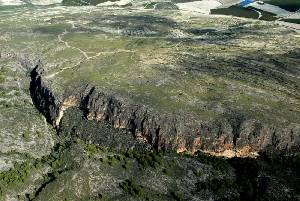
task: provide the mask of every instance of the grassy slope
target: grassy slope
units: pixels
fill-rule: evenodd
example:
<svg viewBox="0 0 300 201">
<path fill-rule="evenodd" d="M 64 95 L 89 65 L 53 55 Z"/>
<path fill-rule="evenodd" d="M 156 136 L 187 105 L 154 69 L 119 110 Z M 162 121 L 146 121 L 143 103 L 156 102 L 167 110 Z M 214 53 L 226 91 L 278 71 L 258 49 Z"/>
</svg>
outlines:
<svg viewBox="0 0 300 201">
<path fill-rule="evenodd" d="M 66 87 L 83 80 L 91 82 L 107 91 L 112 91 L 131 98 L 142 104 L 164 111 L 170 112 L 189 113 L 204 119 L 211 119 L 228 110 L 238 111 L 250 117 L 271 123 L 278 122 L 284 124 L 299 122 L 299 81 L 297 77 L 299 70 L 296 47 L 299 42 L 299 38 L 294 37 L 294 33 L 257 22 L 247 22 L 243 20 L 231 19 L 212 19 L 190 20 L 188 24 L 176 18 L 176 15 L 164 14 L 159 15 L 149 12 L 133 15 L 119 10 L 120 17 L 111 15 L 115 11 L 95 12 L 87 16 L 83 7 L 80 14 L 66 14 L 58 19 L 54 18 L 50 21 L 22 21 L 23 26 L 13 18 L 9 21 L 2 21 L 2 25 L 7 32 L 16 31 L 18 26 L 21 31 L 32 32 L 38 36 L 33 43 L 29 33 L 27 38 L 19 36 L 14 36 L 13 40 L 7 41 L 7 46 L 13 49 L 20 49 L 30 46 L 33 54 L 41 54 L 41 59 L 48 75 L 55 75 L 47 80 L 61 95 Z M 80 24 L 75 29 L 71 29 L 70 21 Z M 41 18 L 47 18 L 56 17 L 55 13 L 50 13 Z M 180 39 L 175 39 L 178 32 L 187 36 Z M 79 49 L 86 52 L 90 58 L 86 59 Z M 137 35 L 133 30 L 142 30 L 142 35 Z M 70 47 L 59 41 L 59 35 Z M 49 45 L 41 50 L 39 44 Z M 216 31 L 221 27 L 225 27 L 224 31 Z M 85 24 L 81 24 L 79 20 L 85 20 Z M 69 69 L 57 74 L 62 69 Z M 63 35 L 64 30 L 70 32 Z M 284 39 L 289 36 L 288 42 Z"/>
<path fill-rule="evenodd" d="M 219 113 L 215 108 L 238 110 L 252 117 L 271 122 L 295 122 L 299 115 L 298 95 L 299 80 L 287 74 L 298 73 L 297 59 L 284 54 L 278 45 L 273 45 L 274 39 L 278 43 L 284 43 L 284 35 L 277 31 L 268 31 L 265 25 L 254 24 L 249 26 L 255 27 L 255 33 L 245 26 L 239 31 L 230 35 L 230 28 L 228 36 L 218 35 L 212 31 L 204 44 L 197 37 L 204 37 L 205 33 L 201 33 L 206 27 L 217 28 L 219 22 L 211 22 L 207 20 L 191 22 L 187 27 L 175 27 L 182 31 L 194 34 L 195 39 L 180 42 L 172 39 L 163 39 L 167 35 L 172 33 L 172 27 L 163 29 L 154 26 L 149 28 L 158 32 L 157 36 L 147 38 L 131 37 L 100 32 L 84 33 L 68 33 L 63 37 L 72 46 L 80 48 L 86 52 L 102 52 L 100 56 L 85 61 L 77 68 L 64 71 L 55 77 L 56 82 L 67 85 L 80 80 L 88 80 L 108 91 L 112 91 L 132 98 L 143 104 L 171 112 L 176 112 L 180 107 L 180 112 L 187 112 L 209 119 L 213 118 Z M 136 21 L 135 16 L 128 19 L 131 23 L 135 22 L 135 26 L 144 26 L 145 21 Z M 294 44 L 300 43 L 298 38 L 291 38 L 290 46 L 285 44 L 287 48 L 293 49 Z M 244 45 L 239 46 L 218 44 L 225 40 L 233 44 L 237 41 Z M 108 24 L 97 22 L 94 26 L 113 28 Z M 286 65 L 286 69 L 281 69 L 275 61 L 282 65 Z M 254 50 L 258 48 L 262 52 L 258 54 Z M 261 46 L 262 37 L 265 45 Z M 239 29 L 232 26 L 232 30 Z M 97 54 L 91 53 L 90 57 Z M 177 26 L 181 26 L 179 21 Z"/>
</svg>

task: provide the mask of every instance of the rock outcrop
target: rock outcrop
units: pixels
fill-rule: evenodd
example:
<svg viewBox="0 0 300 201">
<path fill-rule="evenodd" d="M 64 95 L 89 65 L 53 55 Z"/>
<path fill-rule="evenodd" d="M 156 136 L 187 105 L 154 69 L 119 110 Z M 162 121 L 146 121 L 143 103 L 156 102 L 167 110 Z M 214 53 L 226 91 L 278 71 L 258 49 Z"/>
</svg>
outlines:
<svg viewBox="0 0 300 201">
<path fill-rule="evenodd" d="M 159 150 L 175 150 L 179 152 L 187 151 L 194 153 L 199 150 L 216 155 L 231 157 L 235 156 L 244 157 L 255 157 L 261 152 L 268 150 L 276 150 L 286 152 L 295 152 L 299 151 L 300 141 L 300 128 L 299 124 L 291 124 L 285 127 L 273 125 L 264 124 L 254 119 L 249 119 L 237 112 L 231 111 L 226 113 L 213 121 L 203 121 L 193 118 L 192 116 L 163 113 L 152 108 L 134 102 L 114 94 L 101 91 L 93 86 L 87 84 L 76 87 L 74 91 L 66 91 L 64 97 L 56 96 L 43 80 L 43 69 L 38 66 L 32 70 L 31 76 L 32 79 L 30 87 L 32 98 L 37 108 L 45 115 L 47 119 L 55 128 L 59 128 L 65 110 L 71 107 L 75 107 L 81 110 L 87 120 L 95 120 L 101 122 L 106 122 L 116 128 L 125 129 L 134 135 L 135 138 L 148 144 L 154 149 Z"/>
</svg>

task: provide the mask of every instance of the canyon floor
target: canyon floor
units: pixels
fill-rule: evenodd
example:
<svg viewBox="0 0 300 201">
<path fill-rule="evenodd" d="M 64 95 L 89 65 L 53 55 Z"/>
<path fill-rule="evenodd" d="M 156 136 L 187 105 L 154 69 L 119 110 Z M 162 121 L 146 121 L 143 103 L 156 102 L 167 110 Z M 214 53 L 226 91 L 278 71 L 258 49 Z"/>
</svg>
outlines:
<svg viewBox="0 0 300 201">
<path fill-rule="evenodd" d="M 5 200 L 241 200 L 300 200 L 299 180 L 300 118 L 300 33 L 277 24 L 278 23 L 224 16 L 210 16 L 179 11 L 126 8 L 42 6 L 0 7 L 0 199 Z"/>
</svg>

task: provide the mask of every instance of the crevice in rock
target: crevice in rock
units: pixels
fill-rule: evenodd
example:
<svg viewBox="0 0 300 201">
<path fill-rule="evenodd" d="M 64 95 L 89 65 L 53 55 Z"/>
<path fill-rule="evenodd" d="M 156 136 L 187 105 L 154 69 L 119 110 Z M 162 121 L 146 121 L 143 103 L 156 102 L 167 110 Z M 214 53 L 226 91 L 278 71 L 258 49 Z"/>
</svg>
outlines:
<svg viewBox="0 0 300 201">
<path fill-rule="evenodd" d="M 90 100 L 91 95 L 92 95 L 95 90 L 95 87 L 92 87 L 89 91 L 87 95 L 85 96 L 81 102 L 80 108 L 82 109 L 80 110 L 83 110 L 85 116 L 89 115 L 88 114 L 88 106 L 87 104 Z"/>
<path fill-rule="evenodd" d="M 35 66 L 35 68 L 31 71 L 30 75 L 31 79 L 30 85 L 30 89 L 29 87 L 31 97 L 34 104 L 39 111 L 44 115 L 48 122 L 52 124 L 53 126 L 53 121 L 56 116 L 58 115 L 58 111 L 55 102 L 55 98 L 51 91 L 46 87 L 43 84 L 41 76 L 42 75 L 44 71 L 43 70 L 40 66 L 42 64 L 39 64 Z"/>
<path fill-rule="evenodd" d="M 56 177 L 52 175 L 54 174 L 50 173 L 46 176 L 50 179 L 49 180 L 42 184 L 36 191 L 34 195 L 34 197 L 33 199 L 29 199 L 29 201 L 34 200 L 34 198 L 35 198 L 39 196 L 39 195 L 43 190 L 46 186 L 54 181 L 55 181 Z"/>
</svg>

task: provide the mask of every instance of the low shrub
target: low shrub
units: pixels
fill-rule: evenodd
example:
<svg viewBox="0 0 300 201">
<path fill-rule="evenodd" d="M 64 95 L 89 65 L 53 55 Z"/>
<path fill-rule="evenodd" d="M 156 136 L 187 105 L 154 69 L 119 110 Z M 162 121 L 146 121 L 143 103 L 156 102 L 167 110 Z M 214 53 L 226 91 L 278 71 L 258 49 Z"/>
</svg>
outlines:
<svg viewBox="0 0 300 201">
<path fill-rule="evenodd" d="M 144 195 L 144 190 L 142 186 L 140 186 L 136 185 L 135 181 L 131 179 L 126 179 L 125 181 L 119 184 L 122 190 L 127 193 L 131 195 L 131 196 L 138 197 L 143 197 Z"/>
<path fill-rule="evenodd" d="M 153 152 L 149 153 L 143 152 L 139 152 L 134 150 L 130 150 L 126 152 L 125 155 L 127 157 L 136 159 L 141 166 L 145 168 L 147 167 L 151 167 L 156 168 L 162 164 L 162 157 L 160 153 L 155 153 Z"/>
<path fill-rule="evenodd" d="M 25 180 L 29 175 L 31 167 L 28 161 L 23 163 L 16 163 L 15 162 L 14 167 L 7 171 L 3 172 L 0 173 L 0 180 L 4 181 L 7 185 L 14 185 L 18 183 L 23 183 Z"/>
<path fill-rule="evenodd" d="M 177 201 L 183 201 L 184 199 L 182 193 L 173 191 L 170 193 L 173 199 Z"/>
<path fill-rule="evenodd" d="M 206 164 L 212 165 L 214 169 L 218 170 L 224 173 L 225 173 L 229 171 L 230 165 L 226 159 L 222 157 L 219 157 L 207 155 L 201 152 L 197 152 L 199 153 L 196 153 L 196 158 L 197 158 L 199 162 Z"/>
</svg>

